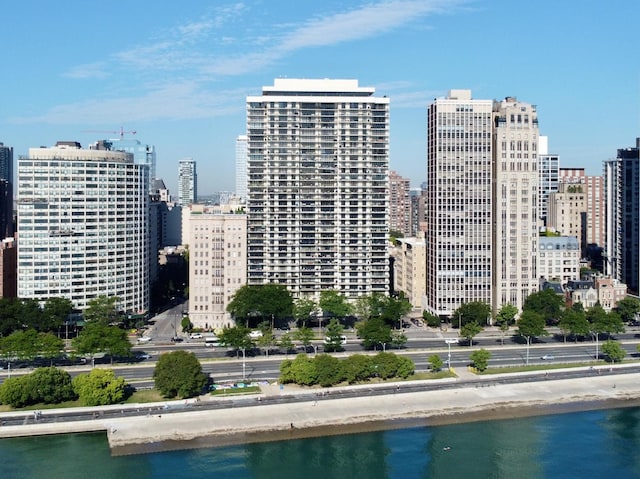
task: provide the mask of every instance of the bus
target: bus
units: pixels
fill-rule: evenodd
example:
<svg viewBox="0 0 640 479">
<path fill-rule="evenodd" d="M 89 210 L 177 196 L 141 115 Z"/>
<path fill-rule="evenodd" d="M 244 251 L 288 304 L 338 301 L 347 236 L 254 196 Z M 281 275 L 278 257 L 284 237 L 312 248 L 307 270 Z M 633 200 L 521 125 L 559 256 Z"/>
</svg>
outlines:
<svg viewBox="0 0 640 479">
<path fill-rule="evenodd" d="M 215 347 L 220 346 L 219 338 L 216 336 L 212 335 L 208 335 L 204 337 L 205 343 L 204 342 L 205 347 Z"/>
</svg>

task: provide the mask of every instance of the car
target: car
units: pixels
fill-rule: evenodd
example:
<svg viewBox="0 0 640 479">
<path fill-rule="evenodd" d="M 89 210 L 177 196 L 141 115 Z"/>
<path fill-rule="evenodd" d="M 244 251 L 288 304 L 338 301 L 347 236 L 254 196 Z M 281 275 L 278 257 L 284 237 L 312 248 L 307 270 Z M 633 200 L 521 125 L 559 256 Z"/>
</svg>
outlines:
<svg viewBox="0 0 640 479">
<path fill-rule="evenodd" d="M 178 343 L 178 342 L 182 342 L 183 340 L 183 338 L 176 336 L 171 338 L 171 342 Z"/>
<path fill-rule="evenodd" d="M 151 355 L 144 353 L 140 354 L 137 354 L 136 357 L 139 360 L 146 360 L 151 358 Z"/>
<path fill-rule="evenodd" d="M 204 336 L 200 333 L 193 333 L 190 335 L 190 339 L 202 339 L 203 337 Z"/>
<path fill-rule="evenodd" d="M 263 335 L 262 331 L 258 330 L 253 330 L 249 333 L 249 337 L 252 339 L 257 339 L 262 337 Z"/>
<path fill-rule="evenodd" d="M 553 355 L 547 354 L 544 355 L 540 357 L 542 358 L 540 359 L 545 360 L 551 360 L 555 359 Z"/>
<path fill-rule="evenodd" d="M 139 343 L 145 343 L 151 341 L 151 337 L 147 336 L 142 336 L 144 337 L 139 337 L 138 340 Z"/>
</svg>

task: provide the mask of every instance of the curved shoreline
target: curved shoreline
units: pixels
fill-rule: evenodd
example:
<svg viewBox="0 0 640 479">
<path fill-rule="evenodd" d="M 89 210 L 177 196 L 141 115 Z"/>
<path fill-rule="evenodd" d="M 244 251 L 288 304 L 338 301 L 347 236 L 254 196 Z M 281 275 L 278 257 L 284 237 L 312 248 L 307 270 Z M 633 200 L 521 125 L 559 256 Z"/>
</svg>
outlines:
<svg viewBox="0 0 640 479">
<path fill-rule="evenodd" d="M 139 405 L 141 409 L 153 409 L 154 413 L 141 416 L 0 427 L 0 437 L 106 431 L 109 444 L 114 455 L 135 454 L 168 450 L 219 446 L 371 431 L 521 417 L 617 407 L 640 407 L 640 372 L 620 375 L 602 375 L 571 379 L 549 379 L 541 381 L 510 384 L 498 384 L 499 377 L 494 377 L 486 383 L 460 383 L 459 388 L 344 398 L 325 398 L 321 400 L 278 404 L 256 402 L 255 406 L 167 413 L 147 405 Z M 217 401 L 217 397 L 206 397 L 205 401 Z"/>
</svg>

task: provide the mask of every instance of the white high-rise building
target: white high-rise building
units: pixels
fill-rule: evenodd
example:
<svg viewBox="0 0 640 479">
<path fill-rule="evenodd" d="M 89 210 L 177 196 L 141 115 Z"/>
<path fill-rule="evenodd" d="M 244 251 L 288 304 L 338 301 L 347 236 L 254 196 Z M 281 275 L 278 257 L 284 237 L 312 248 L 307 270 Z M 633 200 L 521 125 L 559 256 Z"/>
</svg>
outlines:
<svg viewBox="0 0 640 479">
<path fill-rule="evenodd" d="M 236 140 L 235 157 L 236 162 L 235 175 L 235 195 L 243 201 L 246 201 L 247 195 L 247 135 L 239 135 Z"/>
<path fill-rule="evenodd" d="M 548 199 L 550 194 L 558 191 L 560 163 L 559 155 L 548 153 L 548 138 L 545 136 L 539 136 L 538 153 L 539 190 L 538 197 L 538 216 L 543 221 L 543 225 L 547 225 L 548 205 Z"/>
<path fill-rule="evenodd" d="M 428 106 L 427 145 L 427 175 L 426 230 L 425 234 L 427 270 L 426 283 L 426 309 L 434 315 L 449 316 L 463 303 L 474 301 L 491 302 L 491 270 L 492 248 L 491 234 L 492 156 L 492 100 L 472 100 L 471 90 L 451 90 L 446 98 L 437 99 Z"/>
<path fill-rule="evenodd" d="M 503 304 L 509 303 L 520 308 L 527 295 L 537 290 L 538 282 L 535 259 L 537 252 L 538 221 L 537 212 L 538 174 L 537 164 L 538 122 L 535 107 L 508 97 L 504 101 L 472 100 L 471 90 L 452 90 L 446 98 L 434 100 L 428 109 L 428 138 L 427 159 L 428 175 L 426 217 L 427 276 L 426 309 L 436 315 L 449 316 L 462 304 L 474 301 L 484 302 L 496 310 Z"/>
<path fill-rule="evenodd" d="M 89 300 L 103 295 L 120 298 L 118 306 L 121 310 L 136 313 L 148 312 L 149 306 L 149 245 L 148 238 L 149 206 L 148 164 L 135 164 L 132 154 L 119 151 L 82 149 L 78 142 L 59 142 L 55 147 L 30 148 L 28 157 L 18 159 L 18 233 L 20 244 L 18 251 L 18 297 L 42 300 L 52 297 L 70 298 L 75 308 L 84 309 Z"/>
<path fill-rule="evenodd" d="M 178 205 L 184 207 L 196 202 L 197 202 L 197 180 L 196 163 L 192 158 L 187 158 L 179 161 L 179 173 L 178 196 Z"/>
<path fill-rule="evenodd" d="M 318 297 L 323 289 L 336 289 L 350 298 L 375 292 L 387 293 L 389 288 L 389 270 L 387 248 L 388 214 L 389 98 L 374 97 L 374 88 L 358 86 L 357 80 L 320 80 L 276 79 L 273 86 L 263 86 L 262 96 L 247 97 L 248 197 L 248 284 L 276 282 L 286 285 L 295 297 Z"/>
</svg>

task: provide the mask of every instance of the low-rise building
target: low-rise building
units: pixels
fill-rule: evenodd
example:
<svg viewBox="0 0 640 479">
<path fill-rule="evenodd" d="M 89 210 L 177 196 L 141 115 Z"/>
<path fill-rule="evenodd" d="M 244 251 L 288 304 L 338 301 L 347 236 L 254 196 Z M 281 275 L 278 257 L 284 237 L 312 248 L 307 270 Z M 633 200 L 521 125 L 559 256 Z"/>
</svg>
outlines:
<svg viewBox="0 0 640 479">
<path fill-rule="evenodd" d="M 580 279 L 580 245 L 577 238 L 573 236 L 541 236 L 539 239 L 538 262 L 537 268 L 540 278 L 550 281 L 558 281 L 565 285 L 568 281 Z"/>
<path fill-rule="evenodd" d="M 595 288 L 598 294 L 598 300 L 600 304 L 605 311 L 610 311 L 616 307 L 618 302 L 626 297 L 627 293 L 627 285 L 618 281 L 610 277 L 605 278 L 597 278 L 595 281 Z"/>
<path fill-rule="evenodd" d="M 412 238 L 398 238 L 398 244 L 394 250 L 393 255 L 395 259 L 394 266 L 394 290 L 403 292 L 414 308 L 422 308 L 426 287 L 426 248 L 424 235 L 421 231 L 418 237 Z"/>
</svg>

